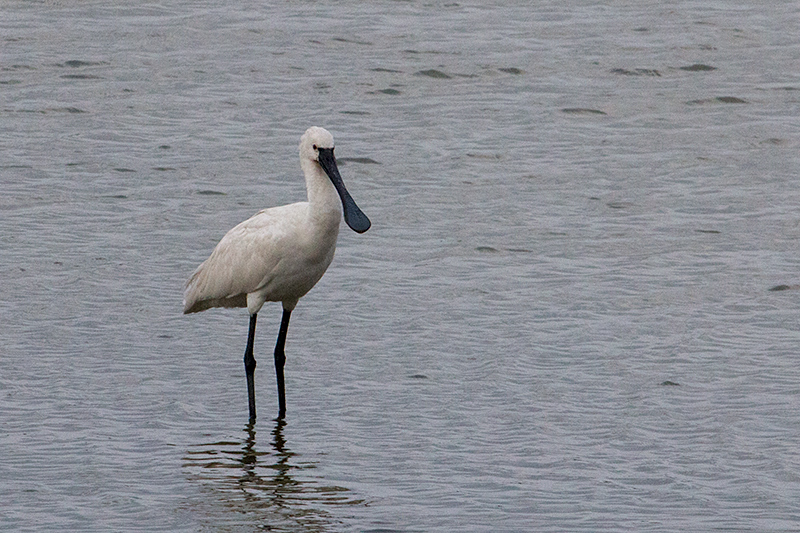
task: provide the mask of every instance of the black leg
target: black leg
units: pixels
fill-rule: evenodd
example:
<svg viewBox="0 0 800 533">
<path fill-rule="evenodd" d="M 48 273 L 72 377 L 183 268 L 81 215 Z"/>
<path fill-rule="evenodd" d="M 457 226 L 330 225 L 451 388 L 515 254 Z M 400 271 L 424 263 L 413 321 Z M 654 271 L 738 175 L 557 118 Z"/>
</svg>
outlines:
<svg viewBox="0 0 800 533">
<path fill-rule="evenodd" d="M 250 318 L 249 330 L 247 346 L 244 357 L 244 364 L 246 373 L 248 392 L 250 420 L 254 422 L 256 418 L 256 408 L 254 382 L 254 372 L 257 364 L 253 354 L 253 349 L 257 316 L 257 314 L 252 314 Z"/>
<path fill-rule="evenodd" d="M 284 375 L 283 369 L 285 362 L 285 355 L 284 348 L 291 312 L 292 311 L 284 309 L 280 328 L 274 355 L 278 391 L 279 409 L 278 419 L 282 419 L 285 415 L 285 398 Z"/>
</svg>

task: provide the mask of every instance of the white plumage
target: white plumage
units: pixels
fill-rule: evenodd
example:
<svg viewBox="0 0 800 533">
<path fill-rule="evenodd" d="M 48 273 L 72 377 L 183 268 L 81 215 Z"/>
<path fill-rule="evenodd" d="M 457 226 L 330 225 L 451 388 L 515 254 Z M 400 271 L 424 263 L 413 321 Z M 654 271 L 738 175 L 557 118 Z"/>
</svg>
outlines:
<svg viewBox="0 0 800 533">
<path fill-rule="evenodd" d="M 263 210 L 230 230 L 218 244 L 208 259 L 197 268 L 187 284 L 184 305 L 184 313 L 198 312 L 213 307 L 247 307 L 250 314 L 257 313 L 265 301 L 281 301 L 287 309 L 294 309 L 297 301 L 311 289 L 322 276 L 333 259 L 342 209 L 323 224 L 310 222 L 308 201 Z"/>
<path fill-rule="evenodd" d="M 284 321 L 275 354 L 278 373 L 280 412 L 281 417 L 285 409 L 282 398 L 282 368 L 283 344 L 290 314 L 298 302 L 320 279 L 333 259 L 342 212 L 348 225 L 360 234 L 370 228 L 369 220 L 350 197 L 340 177 L 333 152 L 334 144 L 332 135 L 323 128 L 311 127 L 302 136 L 300 144 L 300 159 L 306 182 L 309 201 L 265 209 L 231 229 L 216 246 L 209 258 L 198 267 L 187 282 L 184 294 L 184 313 L 194 313 L 213 307 L 247 307 L 251 317 L 251 329 L 245 357 L 250 398 L 251 418 L 255 418 L 255 403 L 251 380 L 256 361 L 251 357 L 256 315 L 266 301 L 279 301 L 283 303 Z"/>
</svg>

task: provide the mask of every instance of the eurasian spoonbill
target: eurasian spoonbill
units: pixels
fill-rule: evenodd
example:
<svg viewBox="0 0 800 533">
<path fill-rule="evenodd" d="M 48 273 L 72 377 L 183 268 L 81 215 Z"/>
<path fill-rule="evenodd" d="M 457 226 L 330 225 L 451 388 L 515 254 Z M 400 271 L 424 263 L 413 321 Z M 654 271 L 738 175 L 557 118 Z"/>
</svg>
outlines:
<svg viewBox="0 0 800 533">
<path fill-rule="evenodd" d="M 302 135 L 299 147 L 301 167 L 305 176 L 308 201 L 265 209 L 231 229 L 219 242 L 207 260 L 196 269 L 186 284 L 184 294 L 184 313 L 194 313 L 213 307 L 247 307 L 250 317 L 248 340 L 244 356 L 251 421 L 256 418 L 254 375 L 256 364 L 253 351 L 257 314 L 266 301 L 282 302 L 283 314 L 274 354 L 279 404 L 279 419 L 285 416 L 284 367 L 285 359 L 284 346 L 291 313 L 299 301 L 321 278 L 333 259 L 342 213 L 348 226 L 359 234 L 367 231 L 371 224 L 368 218 L 358 207 L 346 189 L 339 172 L 334 154 L 333 136 L 323 128 L 311 127 Z"/>
</svg>

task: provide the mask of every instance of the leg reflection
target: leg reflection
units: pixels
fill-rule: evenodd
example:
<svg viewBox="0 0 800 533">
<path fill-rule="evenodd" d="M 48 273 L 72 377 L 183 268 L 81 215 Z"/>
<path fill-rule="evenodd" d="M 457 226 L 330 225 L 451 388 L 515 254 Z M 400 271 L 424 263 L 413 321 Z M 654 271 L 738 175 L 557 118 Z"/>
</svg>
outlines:
<svg viewBox="0 0 800 533">
<path fill-rule="evenodd" d="M 275 505 L 282 505 L 282 501 L 285 495 L 292 493 L 292 489 L 298 487 L 301 483 L 293 479 L 290 471 L 303 467 L 290 464 L 290 460 L 294 455 L 286 446 L 283 430 L 286 424 L 285 419 L 277 418 L 275 428 L 271 431 L 273 452 L 259 452 L 256 448 L 256 436 L 255 423 L 251 421 L 243 428 L 246 435 L 242 448 L 241 463 L 243 474 L 239 481 L 246 494 L 252 489 L 259 489 L 259 498 L 269 495 Z"/>
<path fill-rule="evenodd" d="M 290 450 L 284 434 L 286 420 L 278 418 L 271 432 L 269 445 L 259 446 L 256 423 L 248 423 L 244 428 L 245 437 L 237 442 L 233 438 L 194 446 L 186 454 L 184 466 L 190 480 L 202 483 L 205 494 L 213 498 L 207 503 L 215 510 L 207 515 L 216 523 L 242 523 L 251 527 L 255 523 L 262 523 L 264 527 L 291 530 L 299 528 L 325 531 L 337 524 L 330 512 L 344 505 L 363 505 L 363 500 L 352 499 L 348 489 L 327 483 L 317 475 L 317 463 L 298 460 L 298 455 Z M 220 517 L 220 510 L 226 514 Z"/>
</svg>

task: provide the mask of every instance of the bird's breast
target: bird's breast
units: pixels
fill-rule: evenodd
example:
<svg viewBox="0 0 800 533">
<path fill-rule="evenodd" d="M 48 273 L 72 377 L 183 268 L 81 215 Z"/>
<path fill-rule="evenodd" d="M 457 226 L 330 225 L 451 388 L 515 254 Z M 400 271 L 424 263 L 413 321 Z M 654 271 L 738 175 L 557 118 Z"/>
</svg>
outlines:
<svg viewBox="0 0 800 533">
<path fill-rule="evenodd" d="M 282 241 L 281 251 L 274 266 L 265 277 L 260 290 L 268 300 L 281 301 L 301 298 L 321 279 L 333 259 L 339 229 L 338 218 L 331 220 L 313 220 L 312 216 L 303 223 L 297 225 L 285 235 Z"/>
<path fill-rule="evenodd" d="M 335 250 L 339 229 L 339 217 L 322 224 L 309 224 L 306 228 L 312 231 L 301 232 L 298 244 L 302 251 L 302 255 L 309 268 L 322 268 L 323 273 L 332 260 Z"/>
</svg>

